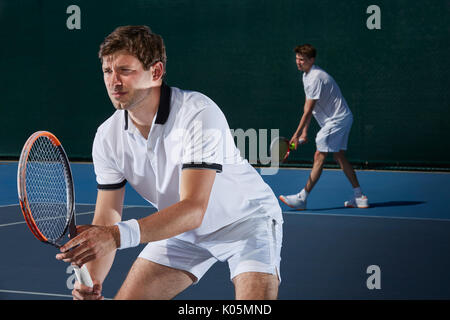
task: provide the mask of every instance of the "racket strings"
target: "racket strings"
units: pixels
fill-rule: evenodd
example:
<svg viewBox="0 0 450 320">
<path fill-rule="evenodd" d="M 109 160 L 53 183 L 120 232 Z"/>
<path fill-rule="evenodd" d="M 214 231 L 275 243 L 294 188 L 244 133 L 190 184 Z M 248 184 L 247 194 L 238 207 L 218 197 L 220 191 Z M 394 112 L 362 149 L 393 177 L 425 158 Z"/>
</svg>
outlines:
<svg viewBox="0 0 450 320">
<path fill-rule="evenodd" d="M 66 179 L 68 169 L 64 164 L 60 150 L 47 137 L 43 136 L 36 139 L 29 152 L 28 159 L 26 165 L 26 180 L 25 184 L 28 204 L 33 217 L 40 232 L 50 241 L 56 241 L 63 235 L 69 218 L 69 192 Z"/>
<path fill-rule="evenodd" d="M 287 143 L 283 141 L 279 141 L 279 147 L 278 145 L 279 150 L 279 154 L 278 152 L 279 158 L 279 162 L 281 162 L 284 158 L 288 152 L 289 150 L 288 144 Z"/>
<path fill-rule="evenodd" d="M 283 137 L 279 137 L 272 140 L 270 148 L 271 159 L 272 165 L 277 165 L 283 162 L 287 156 L 289 151 L 289 147 L 287 139 Z"/>
</svg>

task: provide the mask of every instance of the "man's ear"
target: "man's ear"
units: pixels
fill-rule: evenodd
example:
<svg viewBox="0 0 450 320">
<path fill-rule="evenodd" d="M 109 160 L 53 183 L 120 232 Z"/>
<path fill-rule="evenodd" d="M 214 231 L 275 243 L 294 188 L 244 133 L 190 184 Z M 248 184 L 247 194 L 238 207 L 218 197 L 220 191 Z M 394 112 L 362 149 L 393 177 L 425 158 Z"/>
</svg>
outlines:
<svg viewBox="0 0 450 320">
<path fill-rule="evenodd" d="M 156 62 L 152 67 L 152 79 L 153 81 L 157 81 L 161 79 L 163 77 L 164 73 L 164 67 L 163 63 L 159 61 L 160 62 Z"/>
</svg>

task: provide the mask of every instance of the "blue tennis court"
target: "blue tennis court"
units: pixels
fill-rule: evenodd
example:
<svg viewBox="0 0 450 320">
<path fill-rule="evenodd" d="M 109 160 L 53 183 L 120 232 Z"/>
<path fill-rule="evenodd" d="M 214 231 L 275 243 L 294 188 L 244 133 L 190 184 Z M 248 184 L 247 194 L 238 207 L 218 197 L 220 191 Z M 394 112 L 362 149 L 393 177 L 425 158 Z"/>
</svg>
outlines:
<svg viewBox="0 0 450 320">
<path fill-rule="evenodd" d="M 343 202 L 351 196 L 352 189 L 340 170 L 325 170 L 315 189 L 308 199 L 308 210 L 300 213 L 292 210 L 283 204 L 284 226 L 279 299 L 450 299 L 450 212 L 447 202 L 450 179 L 449 173 L 373 171 L 358 171 L 358 177 L 371 203 L 371 209 L 344 209 Z M 0 299 L 71 299 L 70 293 L 74 277 L 70 266 L 55 259 L 57 250 L 53 247 L 39 243 L 27 229 L 17 202 L 16 162 L 1 162 L 0 167 L 0 249 L 3 254 L 0 270 Z M 191 287 L 175 298 L 189 300 L 234 299 L 234 290 L 226 263 L 217 263 L 198 284 Z M 75 183 L 77 224 L 89 224 L 93 216 L 96 193 L 96 184 L 92 164 L 74 163 L 72 167 Z M 104 297 L 113 298 L 143 245 L 137 248 L 119 251 L 111 271 L 104 284 Z M 300 169 L 280 169 L 277 175 L 263 177 L 277 195 L 295 193 L 305 182 L 310 170 Z M 142 217 L 156 211 L 128 186 L 123 214 L 125 218 Z M 373 283 L 373 266 L 378 268 L 377 287 L 369 289 L 368 283 Z"/>
</svg>

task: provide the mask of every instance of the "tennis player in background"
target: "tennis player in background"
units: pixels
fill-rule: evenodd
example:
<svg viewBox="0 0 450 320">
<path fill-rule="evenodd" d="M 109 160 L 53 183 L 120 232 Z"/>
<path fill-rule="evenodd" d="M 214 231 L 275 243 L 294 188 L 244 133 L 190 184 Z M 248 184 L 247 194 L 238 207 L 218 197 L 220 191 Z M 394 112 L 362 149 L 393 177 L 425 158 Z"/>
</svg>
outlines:
<svg viewBox="0 0 450 320">
<path fill-rule="evenodd" d="M 290 144 L 294 143 L 296 150 L 300 140 L 303 145 L 308 141 L 307 132 L 313 115 L 321 128 L 316 137 L 316 151 L 314 157 L 313 167 L 305 186 L 300 192 L 292 195 L 280 195 L 279 199 L 290 207 L 299 210 L 305 210 L 308 196 L 321 176 L 325 160 L 328 153 L 332 153 L 335 160 L 340 166 L 353 187 L 354 197 L 344 203 L 345 207 L 352 207 L 365 208 L 369 207 L 368 197 L 363 194 L 355 172 L 345 155 L 349 135 L 353 120 L 353 116 L 335 80 L 327 73 L 315 64 L 316 50 L 311 44 L 298 45 L 294 50 L 296 57 L 297 70 L 303 71 L 303 82 L 305 94 L 304 111 L 297 129 L 290 140 Z"/>
<path fill-rule="evenodd" d="M 100 48 L 99 54 L 102 64 L 106 89 L 116 111 L 98 128 L 93 145 L 93 159 L 98 189 L 93 225 L 77 227 L 80 234 L 62 247 L 57 259 L 81 265 L 86 264 L 94 283 L 94 289 L 76 283 L 72 294 L 75 299 L 102 299 L 102 285 L 114 261 L 116 250 L 147 244 L 135 261 L 117 295 L 116 299 L 171 299 L 191 285 L 197 283 L 216 261 L 228 261 L 236 299 L 277 299 L 280 276 L 280 254 L 282 242 L 282 214 L 276 197 L 254 168 L 241 156 L 235 144 L 225 117 L 217 105 L 203 94 L 168 86 L 163 80 L 166 69 L 166 53 L 163 39 L 145 26 L 125 26 L 118 28 L 106 37 Z M 159 211 L 142 219 L 121 221 L 126 182 Z"/>
</svg>

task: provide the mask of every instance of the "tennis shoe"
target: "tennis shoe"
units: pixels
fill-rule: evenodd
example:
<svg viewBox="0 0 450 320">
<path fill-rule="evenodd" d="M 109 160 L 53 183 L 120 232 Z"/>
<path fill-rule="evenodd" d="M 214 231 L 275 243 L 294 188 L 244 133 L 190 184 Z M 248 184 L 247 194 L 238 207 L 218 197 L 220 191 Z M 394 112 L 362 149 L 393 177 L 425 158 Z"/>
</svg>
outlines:
<svg viewBox="0 0 450 320">
<path fill-rule="evenodd" d="M 369 203 L 368 198 L 364 195 L 360 196 L 362 197 L 356 197 L 348 201 L 345 201 L 344 206 L 350 208 L 369 208 Z"/>
<path fill-rule="evenodd" d="M 293 194 L 295 195 L 288 195 L 286 196 L 280 195 L 279 198 L 283 203 L 290 207 L 299 211 L 307 209 L 306 208 L 306 200 L 303 199 L 298 196 L 298 194 Z"/>
</svg>

